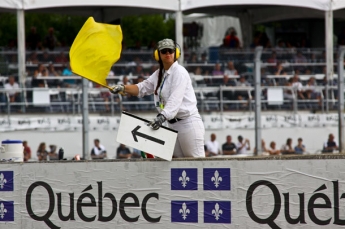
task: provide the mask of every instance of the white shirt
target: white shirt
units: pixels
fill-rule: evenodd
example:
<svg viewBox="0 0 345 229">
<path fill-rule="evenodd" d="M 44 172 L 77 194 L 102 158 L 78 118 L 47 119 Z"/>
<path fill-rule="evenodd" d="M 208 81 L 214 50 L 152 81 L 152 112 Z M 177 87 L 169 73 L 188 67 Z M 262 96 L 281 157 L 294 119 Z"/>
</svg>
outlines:
<svg viewBox="0 0 345 229">
<path fill-rule="evenodd" d="M 302 91 L 303 90 L 303 86 L 302 83 L 298 82 L 294 82 L 293 84 L 292 82 L 292 87 L 298 90 L 298 91 Z"/>
<path fill-rule="evenodd" d="M 220 144 L 216 141 L 208 141 L 206 144 L 207 149 L 210 153 L 211 152 L 215 154 L 218 154 L 220 150 L 219 145 Z"/>
<path fill-rule="evenodd" d="M 103 145 L 99 145 L 100 150 L 99 148 L 98 150 L 98 147 L 94 146 L 93 151 L 94 149 L 94 154 L 97 155 L 99 155 L 105 152 L 106 151 L 104 146 Z"/>
<path fill-rule="evenodd" d="M 247 143 L 242 149 L 238 149 L 245 143 L 243 141 L 243 144 L 239 142 L 236 144 L 237 155 L 238 154 L 242 154 L 246 155 L 247 153 L 247 149 L 249 148 L 248 145 Z"/>
<path fill-rule="evenodd" d="M 190 116 L 198 116 L 197 102 L 195 94 L 189 74 L 186 69 L 175 61 L 172 65 L 164 74 L 161 85 L 157 92 L 159 95 L 154 95 L 154 99 L 155 105 L 159 102 L 164 103 L 164 108 L 162 109 L 156 106 L 158 111 L 159 112 L 164 115 L 167 120 L 172 120 L 170 119 L 177 118 L 184 119 Z M 153 95 L 158 82 L 158 78 L 159 70 L 157 70 L 147 79 L 137 85 L 139 89 L 138 97 L 142 97 L 146 95 Z M 161 96 L 161 102 L 159 97 Z"/>
<path fill-rule="evenodd" d="M 231 76 L 238 75 L 237 72 L 237 70 L 235 69 L 233 70 L 227 69 L 224 71 L 224 75 Z"/>
<path fill-rule="evenodd" d="M 19 93 L 19 87 L 18 83 L 15 82 L 12 86 L 10 83 L 6 83 L 4 86 L 4 87 L 9 95 L 11 96 L 17 93 L 18 91 Z"/>
</svg>

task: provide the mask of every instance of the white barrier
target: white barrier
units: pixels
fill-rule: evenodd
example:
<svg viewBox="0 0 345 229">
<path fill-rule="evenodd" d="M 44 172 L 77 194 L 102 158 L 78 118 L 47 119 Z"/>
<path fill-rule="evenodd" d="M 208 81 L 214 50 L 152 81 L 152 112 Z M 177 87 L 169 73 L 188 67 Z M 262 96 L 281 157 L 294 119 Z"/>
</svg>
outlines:
<svg viewBox="0 0 345 229">
<path fill-rule="evenodd" d="M 25 163 L 21 164 L 0 164 L 0 228 L 132 228 L 183 228 L 188 227 L 209 228 L 339 228 L 345 225 L 345 177 L 343 173 L 344 159 L 331 159 L 309 160 L 204 160 L 164 162 L 159 161 L 114 162 Z"/>
<path fill-rule="evenodd" d="M 0 117 L 0 131 L 36 130 L 57 131 L 80 131 L 82 128 L 82 117 L 78 115 L 79 116 L 54 116 L 46 117 L 29 116 L 31 117 L 13 116 L 8 117 L 6 116 Z M 277 114 L 273 115 L 262 115 L 262 119 L 261 121 L 263 129 L 279 127 L 323 127 L 338 126 L 338 114 L 334 113 L 332 114 L 302 114 L 292 115 L 294 114 L 281 115 Z M 209 130 L 216 129 L 254 129 L 254 115 L 224 115 L 221 118 L 220 114 L 215 114 L 213 115 L 203 115 L 205 128 Z M 90 130 L 113 130 L 118 129 L 120 117 L 119 116 L 113 117 L 91 116 L 89 119 L 89 126 Z M 150 118 L 154 117 L 156 114 L 151 114 Z"/>
</svg>

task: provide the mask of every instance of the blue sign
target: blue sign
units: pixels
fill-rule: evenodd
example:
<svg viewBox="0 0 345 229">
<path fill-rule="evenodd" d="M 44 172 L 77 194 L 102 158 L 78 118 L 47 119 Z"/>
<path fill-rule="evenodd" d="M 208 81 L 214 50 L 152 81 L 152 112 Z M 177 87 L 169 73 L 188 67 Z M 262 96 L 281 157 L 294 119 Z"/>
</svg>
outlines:
<svg viewBox="0 0 345 229">
<path fill-rule="evenodd" d="M 177 222 L 194 223 L 198 223 L 198 202 L 196 201 L 172 201 L 171 204 L 171 222 Z"/>
<path fill-rule="evenodd" d="M 178 168 L 174 169 L 171 169 L 171 190 L 197 190 L 198 188 L 198 182 L 197 169 L 195 168 Z"/>
<path fill-rule="evenodd" d="M 14 186 L 13 177 L 14 179 L 13 171 L 0 171 L 0 192 L 3 191 L 12 191 L 14 190 Z"/>
<path fill-rule="evenodd" d="M 204 190 L 231 190 L 231 185 L 230 178 L 231 180 L 230 173 L 230 168 L 204 168 L 203 171 L 203 184 Z"/>
<path fill-rule="evenodd" d="M 0 201 L 0 222 L 7 221 L 14 221 L 14 202 L 12 201 Z"/>
<path fill-rule="evenodd" d="M 213 223 L 230 224 L 231 222 L 231 202 L 229 201 L 204 201 L 204 223 Z"/>
</svg>

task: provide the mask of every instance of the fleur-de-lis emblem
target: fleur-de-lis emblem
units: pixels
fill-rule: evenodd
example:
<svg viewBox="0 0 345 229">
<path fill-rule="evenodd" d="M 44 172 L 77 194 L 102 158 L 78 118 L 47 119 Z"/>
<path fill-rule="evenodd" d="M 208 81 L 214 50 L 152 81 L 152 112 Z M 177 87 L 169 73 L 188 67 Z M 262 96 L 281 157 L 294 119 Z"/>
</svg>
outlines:
<svg viewBox="0 0 345 229">
<path fill-rule="evenodd" d="M 2 220 L 7 212 L 7 208 L 6 210 L 5 207 L 3 203 L 1 203 L 0 206 L 0 216 Z"/>
<path fill-rule="evenodd" d="M 219 174 L 218 170 L 216 170 L 213 177 L 212 176 L 211 181 L 213 181 L 215 185 L 215 186 L 217 189 L 220 184 L 221 181 L 222 183 L 222 177 L 219 176 Z"/>
<path fill-rule="evenodd" d="M 212 210 L 212 215 L 214 215 L 216 220 L 219 220 L 221 214 L 223 214 L 223 212 L 220 208 L 218 203 L 216 203 L 215 207 L 216 208 Z"/>
<path fill-rule="evenodd" d="M 3 173 L 1 173 L 0 176 L 0 189 L 3 189 L 5 185 L 7 182 L 7 180 L 5 178 Z"/>
<path fill-rule="evenodd" d="M 182 174 L 179 178 L 179 182 L 180 180 L 183 187 L 186 187 L 187 183 L 188 181 L 189 183 L 190 179 L 191 178 L 187 177 L 187 174 L 185 170 L 183 170 Z"/>
<path fill-rule="evenodd" d="M 185 220 L 186 219 L 188 214 L 190 214 L 190 210 L 186 208 L 188 207 L 187 206 L 185 202 L 182 204 L 182 207 L 179 211 L 180 214 L 182 214 L 182 218 Z"/>
</svg>

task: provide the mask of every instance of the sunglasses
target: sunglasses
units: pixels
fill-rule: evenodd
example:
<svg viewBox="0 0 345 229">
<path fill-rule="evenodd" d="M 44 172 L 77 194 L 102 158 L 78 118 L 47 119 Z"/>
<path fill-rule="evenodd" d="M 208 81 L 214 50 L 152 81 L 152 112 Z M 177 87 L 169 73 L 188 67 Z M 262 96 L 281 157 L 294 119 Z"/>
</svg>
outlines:
<svg viewBox="0 0 345 229">
<path fill-rule="evenodd" d="M 168 51 L 169 54 L 173 54 L 174 52 L 174 50 L 173 49 L 165 48 L 167 49 L 163 49 L 159 51 L 163 54 L 167 54 Z"/>
</svg>

